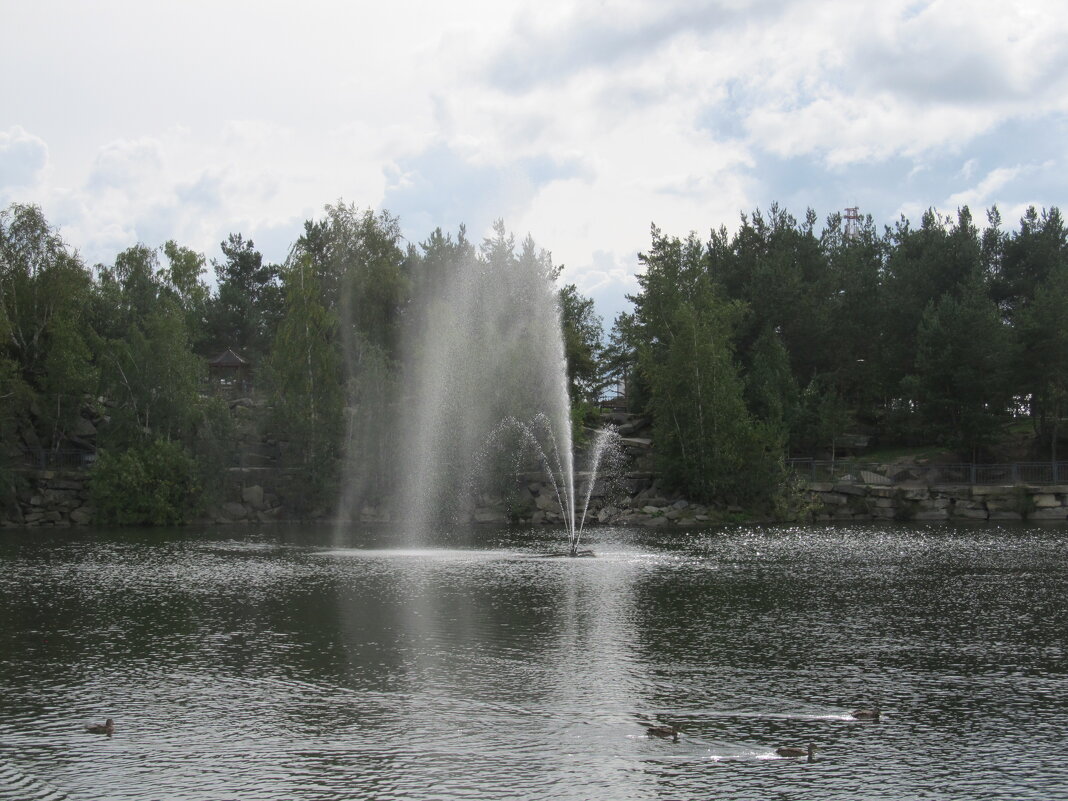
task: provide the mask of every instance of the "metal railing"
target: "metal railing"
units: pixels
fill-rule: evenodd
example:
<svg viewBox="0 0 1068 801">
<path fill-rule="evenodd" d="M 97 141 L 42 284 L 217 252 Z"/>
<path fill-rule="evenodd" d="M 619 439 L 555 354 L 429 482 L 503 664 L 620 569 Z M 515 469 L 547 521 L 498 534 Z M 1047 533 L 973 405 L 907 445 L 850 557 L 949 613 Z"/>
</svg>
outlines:
<svg viewBox="0 0 1068 801">
<path fill-rule="evenodd" d="M 803 479 L 813 482 L 826 482 L 877 485 L 1046 485 L 1068 483 L 1068 462 L 1025 462 L 1001 464 L 979 464 L 975 463 L 916 465 L 901 465 L 843 460 L 830 461 L 807 459 L 789 459 L 786 464 Z"/>
<path fill-rule="evenodd" d="M 39 449 L 31 451 L 26 451 L 23 455 L 23 467 L 30 469 L 48 469 L 77 470 L 88 469 L 95 462 L 96 454 L 90 451 L 74 449 L 68 449 L 52 450 Z"/>
</svg>

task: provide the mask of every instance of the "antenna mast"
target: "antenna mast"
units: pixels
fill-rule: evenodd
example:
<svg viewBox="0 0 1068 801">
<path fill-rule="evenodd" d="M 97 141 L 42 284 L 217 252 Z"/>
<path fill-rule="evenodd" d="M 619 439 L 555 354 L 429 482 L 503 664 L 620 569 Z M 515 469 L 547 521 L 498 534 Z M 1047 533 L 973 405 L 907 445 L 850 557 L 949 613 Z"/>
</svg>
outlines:
<svg viewBox="0 0 1068 801">
<path fill-rule="evenodd" d="M 859 207 L 847 207 L 843 216 L 844 224 L 844 239 L 849 240 L 856 239 L 859 235 L 859 226 L 860 220 Z"/>
</svg>

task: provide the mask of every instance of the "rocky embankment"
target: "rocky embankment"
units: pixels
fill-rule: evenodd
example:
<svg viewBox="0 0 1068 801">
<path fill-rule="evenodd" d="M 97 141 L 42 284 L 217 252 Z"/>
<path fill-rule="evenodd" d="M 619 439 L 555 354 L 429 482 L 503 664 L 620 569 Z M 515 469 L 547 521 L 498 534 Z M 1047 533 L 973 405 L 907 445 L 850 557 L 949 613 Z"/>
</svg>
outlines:
<svg viewBox="0 0 1068 801">
<path fill-rule="evenodd" d="M 906 484 L 895 486 L 860 483 L 813 483 L 807 486 L 812 503 L 812 517 L 817 520 L 897 520 L 908 521 L 989 520 L 1068 521 L 1068 485 L 1030 485 L 998 486 L 976 485 L 947 485 L 927 486 Z"/>
<path fill-rule="evenodd" d="M 856 483 L 811 483 L 802 491 L 808 503 L 800 512 L 800 519 L 819 521 L 948 521 L 952 520 L 1033 521 L 1068 521 L 1068 485 L 971 486 L 967 485 L 919 486 L 893 486 Z M 666 491 L 652 472 L 632 472 L 614 482 L 598 481 L 590 500 L 586 523 L 651 527 L 677 527 L 711 525 L 746 517 L 741 507 L 693 504 Z M 66 527 L 92 524 L 93 516 L 85 471 L 41 471 L 29 475 L 18 495 L 17 503 L 0 516 L 0 527 Z M 229 469 L 226 500 L 211 507 L 200 523 L 261 523 L 292 519 L 284 502 L 286 471 L 268 467 Z M 492 524 L 562 525 L 563 519 L 553 485 L 530 476 L 520 478 L 512 491 L 501 495 L 481 494 L 463 515 L 468 522 Z M 352 517 L 362 523 L 389 523 L 398 517 L 387 504 L 365 503 Z"/>
<path fill-rule="evenodd" d="M 41 470 L 28 473 L 16 493 L 15 503 L 5 510 L 0 511 L 0 526 L 7 527 L 30 526 L 66 527 L 91 524 L 93 517 L 93 511 L 89 497 L 87 474 L 79 470 L 61 471 Z"/>
<path fill-rule="evenodd" d="M 686 500 L 666 494 L 652 473 L 631 473 L 614 481 L 598 481 L 591 495 L 586 513 L 586 523 L 651 526 L 709 524 L 724 520 L 727 514 L 740 513 L 742 509 L 691 504 Z M 563 525 L 564 519 L 559 499 L 552 484 L 533 476 L 520 477 L 512 491 L 498 495 L 487 493 L 480 494 L 457 516 L 458 522 L 494 524 Z M 394 519 L 394 512 L 386 506 L 365 504 L 356 517 L 363 523 L 387 523 Z M 575 514 L 580 517 L 583 513 L 584 483 L 589 477 L 581 474 L 577 476 L 579 504 Z"/>
<path fill-rule="evenodd" d="M 801 489 L 801 503 L 794 519 L 825 521 L 901 520 L 906 521 L 993 520 L 1068 521 L 1068 485 L 930 485 L 863 472 L 853 480 L 834 483 L 811 483 Z M 695 504 L 666 490 L 652 470 L 651 439 L 646 434 L 647 420 L 629 415 L 616 415 L 609 420 L 617 426 L 629 473 L 596 480 L 586 513 L 586 523 L 654 527 L 702 526 L 745 519 L 745 510 L 735 506 Z M 279 466 L 287 444 L 264 430 L 262 409 L 246 398 L 230 402 L 236 432 L 235 465 L 226 470 L 224 482 L 197 522 L 210 524 L 261 523 L 293 519 L 293 474 Z M 23 473 L 15 503 L 0 511 L 0 527 L 66 527 L 92 524 L 93 516 L 86 470 L 28 470 Z M 472 523 L 539 525 L 563 525 L 563 518 L 554 488 L 538 474 L 519 476 L 509 491 L 475 497 L 460 517 Z M 347 515 L 362 523 L 389 523 L 399 518 L 389 502 L 367 502 Z M 588 475 L 578 474 L 579 498 L 584 498 Z M 318 510 L 311 518 L 334 517 L 330 510 Z"/>
</svg>

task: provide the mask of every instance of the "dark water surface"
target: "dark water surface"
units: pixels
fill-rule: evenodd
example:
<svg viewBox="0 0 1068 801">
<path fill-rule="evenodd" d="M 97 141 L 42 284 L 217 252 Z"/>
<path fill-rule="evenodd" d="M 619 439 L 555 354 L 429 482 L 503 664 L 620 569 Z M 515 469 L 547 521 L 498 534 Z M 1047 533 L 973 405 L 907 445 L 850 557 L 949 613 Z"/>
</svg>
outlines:
<svg viewBox="0 0 1068 801">
<path fill-rule="evenodd" d="M 276 527 L 140 532 L 6 533 L 0 542 L 0 799 L 1008 799 L 1068 799 L 1068 530 L 1039 528 L 849 527 L 768 528 L 670 534 L 603 528 L 592 535 L 596 559 L 538 558 L 565 539 L 561 533 L 479 530 L 442 537 L 430 548 L 405 547 L 393 533 Z M 815 763 L 775 757 L 774 747 L 812 742 L 819 748 Z M 674 722 L 683 732 L 678 744 L 645 736 L 644 721 Z M 880 723 L 852 721 L 849 710 L 875 704 L 885 711 Z M 86 723 L 116 719 L 111 738 L 84 732 Z"/>
</svg>

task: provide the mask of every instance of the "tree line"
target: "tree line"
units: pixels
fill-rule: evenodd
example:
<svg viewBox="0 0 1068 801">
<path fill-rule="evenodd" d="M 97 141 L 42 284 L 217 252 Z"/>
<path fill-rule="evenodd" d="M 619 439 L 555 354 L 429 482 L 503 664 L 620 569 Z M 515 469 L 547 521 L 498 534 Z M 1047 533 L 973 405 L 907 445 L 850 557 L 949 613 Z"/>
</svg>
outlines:
<svg viewBox="0 0 1068 801">
<path fill-rule="evenodd" d="M 661 467 L 675 484 L 697 499 L 766 500 L 780 483 L 782 456 L 832 456 L 846 434 L 862 434 L 883 445 L 939 444 L 972 461 L 990 460 L 1009 423 L 1026 420 L 1037 440 L 1034 458 L 1056 460 L 1068 395 L 1068 235 L 1058 209 L 1028 209 L 1015 230 L 1005 231 L 997 208 L 987 211 L 987 225 L 980 231 L 966 206 L 950 217 L 929 209 L 916 228 L 904 217 L 879 233 L 870 216 L 849 228 L 839 213 L 829 216 L 820 231 L 813 210 L 800 221 L 777 205 L 743 216 L 735 233 L 714 229 L 708 238 L 667 236 L 654 225 L 649 250 L 640 256 L 639 290 L 632 298 L 634 310 L 617 318 L 604 357 L 609 374 L 627 382 L 629 405 L 652 416 Z"/>
<path fill-rule="evenodd" d="M 578 424 L 596 425 L 598 402 L 608 385 L 625 384 L 629 410 L 651 417 L 663 477 L 695 500 L 768 504 L 783 485 L 783 456 L 832 455 L 847 434 L 863 434 L 883 444 L 939 443 L 974 461 L 988 458 L 1009 422 L 1027 419 L 1041 447 L 1035 458 L 1056 459 L 1068 391 L 1068 237 L 1059 211 L 1029 209 L 1014 230 L 1005 230 L 995 207 L 980 231 L 966 207 L 951 218 L 928 210 L 916 228 L 905 218 L 879 232 L 870 216 L 851 228 L 835 213 L 820 228 L 811 209 L 801 222 L 776 205 L 742 216 L 738 228 L 679 238 L 652 227 L 650 248 L 640 256 L 632 311 L 618 316 L 606 340 L 592 301 L 568 283 L 559 289 L 573 418 Z M 403 413 L 401 344 L 418 296 L 433 297 L 462 259 L 482 259 L 496 276 L 536 261 L 555 281 L 561 270 L 528 238 L 518 244 L 500 222 L 481 244 L 437 229 L 419 244 L 405 242 L 396 216 L 338 202 L 305 224 L 284 263 L 272 264 L 238 232 L 221 243 L 221 258 L 212 260 L 172 240 L 157 248 L 135 243 L 106 265 L 86 266 L 34 205 L 14 204 L 0 211 L 0 504 L 12 501 L 22 454 L 77 445 L 85 417 L 107 421 L 97 432 L 93 500 L 102 522 L 178 522 L 210 496 L 232 448 L 235 426 L 227 405 L 205 389 L 206 360 L 231 347 L 255 364 L 258 391 L 270 401 L 272 428 L 284 444 L 282 460 L 306 484 L 299 496 L 309 509 L 332 502 L 346 453 L 349 494 L 387 495 L 395 478 L 387 419 Z"/>
<path fill-rule="evenodd" d="M 234 447 L 234 422 L 226 403 L 207 389 L 206 362 L 230 347 L 255 365 L 257 391 L 269 401 L 271 429 L 282 444 L 282 461 L 303 485 L 295 495 L 306 508 L 328 507 L 337 495 L 342 458 L 347 452 L 357 468 L 349 470 L 366 494 L 385 493 L 392 478 L 386 417 L 397 414 L 401 340 L 416 290 L 432 291 L 459 258 L 481 258 L 505 271 L 531 256 L 543 260 L 555 280 L 561 271 L 529 239 L 518 245 L 501 222 L 479 247 L 469 241 L 462 226 L 455 237 L 438 229 L 419 245 L 404 242 L 397 217 L 340 203 L 326 206 L 324 217 L 307 221 L 283 264 L 268 263 L 250 240 L 235 232 L 221 243 L 222 258 L 212 260 L 171 240 L 156 248 L 138 242 L 117 255 L 113 264 L 87 266 L 34 205 L 14 204 L 0 211 L 0 505 L 13 501 L 25 455 L 88 445 L 81 434 L 87 419 L 105 421 L 94 434 L 93 502 L 100 522 L 180 523 L 211 498 Z M 558 291 L 566 322 L 571 393 L 577 404 L 592 396 L 602 331 L 591 302 L 568 284 Z"/>
</svg>

